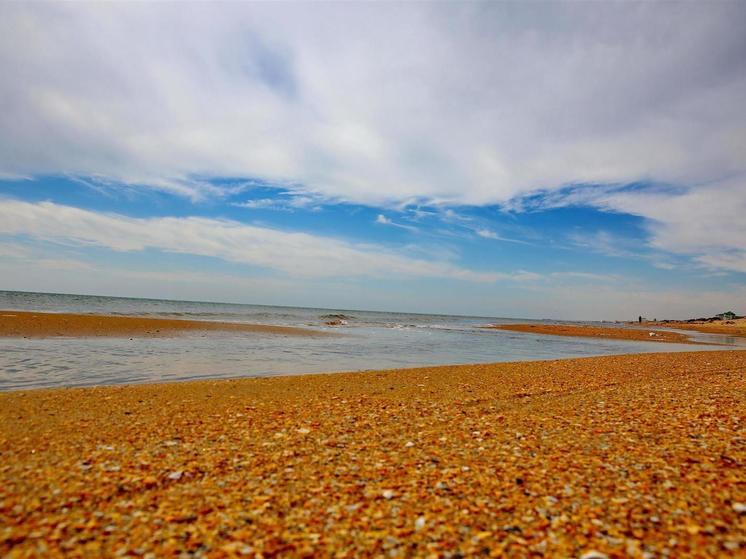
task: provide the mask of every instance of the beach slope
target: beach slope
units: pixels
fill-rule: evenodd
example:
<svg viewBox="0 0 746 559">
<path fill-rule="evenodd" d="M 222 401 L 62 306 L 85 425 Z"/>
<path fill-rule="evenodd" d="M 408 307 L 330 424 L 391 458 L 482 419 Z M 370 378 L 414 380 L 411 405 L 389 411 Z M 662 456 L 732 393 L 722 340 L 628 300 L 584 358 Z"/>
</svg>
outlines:
<svg viewBox="0 0 746 559">
<path fill-rule="evenodd" d="M 439 367 L 376 372 L 1 393 L 0 398 L 0 555 L 6 557 L 71 555 L 161 557 L 186 553 L 193 557 L 357 556 L 494 556 L 619 557 L 743 557 L 746 541 L 746 352 L 740 351 L 634 355 L 541 362 Z"/>
</svg>

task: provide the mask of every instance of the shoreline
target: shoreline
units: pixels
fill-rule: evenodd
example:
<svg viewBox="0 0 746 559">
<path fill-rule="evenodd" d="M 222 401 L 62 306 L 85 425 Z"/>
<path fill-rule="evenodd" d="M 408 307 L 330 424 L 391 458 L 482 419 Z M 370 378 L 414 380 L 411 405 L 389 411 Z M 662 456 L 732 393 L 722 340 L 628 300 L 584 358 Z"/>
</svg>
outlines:
<svg viewBox="0 0 746 559">
<path fill-rule="evenodd" d="M 593 551 L 612 557 L 667 553 L 676 557 L 736 556 L 746 545 L 743 526 L 746 495 L 744 478 L 746 409 L 746 351 L 658 353 L 548 361 L 429 367 L 351 373 L 0 392 L 0 555 L 171 555 L 181 550 L 211 557 L 331 554 L 346 551 L 346 556 L 464 554 L 578 556 Z"/>
<path fill-rule="evenodd" d="M 168 337 L 184 334 L 210 331 L 215 332 L 238 332 L 300 336 L 325 336 L 331 333 L 307 328 L 285 326 L 162 318 L 94 314 L 60 313 L 28 311 L 0 310 L 0 337 L 31 337 L 38 338 L 61 337 Z"/>
<path fill-rule="evenodd" d="M 714 343 L 707 343 L 694 341 L 686 335 L 680 333 L 654 329 L 626 328 L 599 326 L 592 326 L 565 324 L 520 324 L 491 325 L 483 328 L 535 334 L 562 336 L 568 337 L 617 339 L 623 340 L 653 342 L 676 343 L 695 345 L 719 345 Z"/>
<path fill-rule="evenodd" d="M 734 320 L 708 321 L 679 321 L 671 320 L 643 323 L 643 325 L 647 324 L 653 327 L 663 327 L 684 330 L 689 330 L 709 334 L 719 334 L 737 337 L 746 337 L 746 319 L 738 319 Z"/>
</svg>

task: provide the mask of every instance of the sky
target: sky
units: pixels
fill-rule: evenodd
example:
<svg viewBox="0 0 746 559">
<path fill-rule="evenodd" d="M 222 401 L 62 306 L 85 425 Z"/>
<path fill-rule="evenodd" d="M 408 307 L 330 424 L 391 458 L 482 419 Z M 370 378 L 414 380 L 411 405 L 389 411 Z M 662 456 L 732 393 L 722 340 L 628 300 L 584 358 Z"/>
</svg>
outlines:
<svg viewBox="0 0 746 559">
<path fill-rule="evenodd" d="M 0 11 L 0 289 L 491 316 L 580 319 L 689 318 L 731 310 L 746 313 L 746 2 L 318 3 L 1 3 Z"/>
</svg>

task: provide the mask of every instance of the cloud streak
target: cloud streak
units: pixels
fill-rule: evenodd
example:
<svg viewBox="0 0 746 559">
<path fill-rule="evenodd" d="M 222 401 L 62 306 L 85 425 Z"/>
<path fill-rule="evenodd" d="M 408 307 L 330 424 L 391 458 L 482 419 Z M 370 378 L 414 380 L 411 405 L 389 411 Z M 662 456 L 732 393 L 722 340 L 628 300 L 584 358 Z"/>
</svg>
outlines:
<svg viewBox="0 0 746 559">
<path fill-rule="evenodd" d="M 378 214 L 376 218 L 375 223 L 382 225 L 394 227 L 410 231 L 418 231 L 417 227 L 396 222 L 382 214 Z"/>
<path fill-rule="evenodd" d="M 154 249 L 167 252 L 206 256 L 277 271 L 293 277 L 338 278 L 361 277 L 440 278 L 479 282 L 534 280 L 538 275 L 525 272 L 510 273 L 473 271 L 447 262 L 417 258 L 376 245 L 350 243 L 332 238 L 254 226 L 228 220 L 188 217 L 133 218 L 115 214 L 105 214 L 47 202 L 31 203 L 14 200 L 0 200 L 0 234 L 22 236 L 80 247 L 105 247 L 115 251 L 130 252 Z"/>
</svg>

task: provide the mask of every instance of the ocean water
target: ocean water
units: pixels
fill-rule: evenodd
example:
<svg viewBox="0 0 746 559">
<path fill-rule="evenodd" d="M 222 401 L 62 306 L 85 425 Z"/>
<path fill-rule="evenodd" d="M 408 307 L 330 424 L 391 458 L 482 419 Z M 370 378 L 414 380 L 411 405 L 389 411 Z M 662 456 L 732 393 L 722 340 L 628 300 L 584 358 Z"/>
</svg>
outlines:
<svg viewBox="0 0 746 559">
<path fill-rule="evenodd" d="M 197 302 L 0 291 L 0 309 L 161 317 L 297 326 L 335 332 L 335 336 L 303 337 L 250 333 L 196 333 L 170 338 L 66 338 L 32 339 L 0 338 L 0 390 L 244 377 L 410 367 L 428 365 L 552 359 L 629 353 L 703 350 L 704 346 L 546 336 L 478 328 L 490 324 L 525 322 L 553 322 L 500 317 L 457 316 Z M 746 346 L 743 339 L 701 335 L 700 340 L 716 340 L 733 348 Z M 325 326 L 329 320 L 342 320 L 341 326 Z"/>
</svg>

